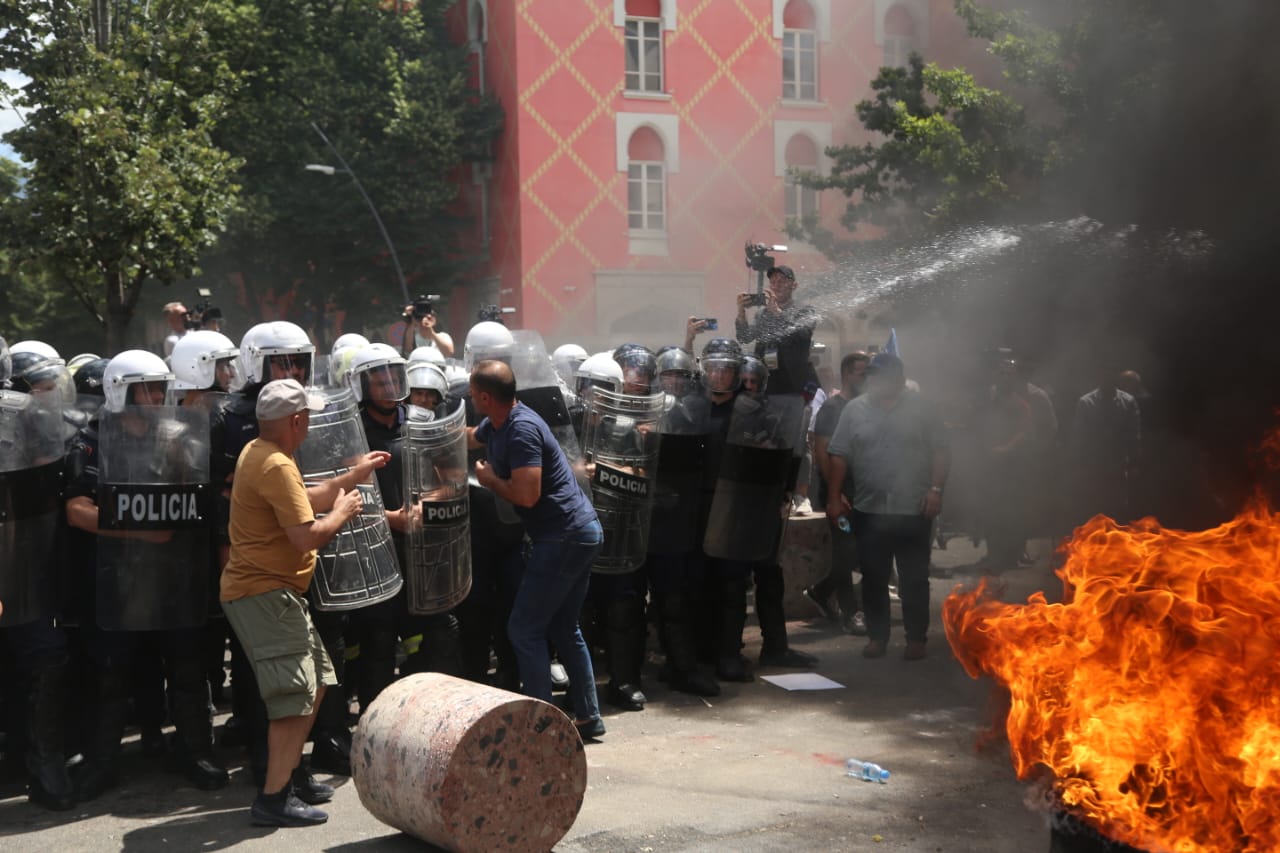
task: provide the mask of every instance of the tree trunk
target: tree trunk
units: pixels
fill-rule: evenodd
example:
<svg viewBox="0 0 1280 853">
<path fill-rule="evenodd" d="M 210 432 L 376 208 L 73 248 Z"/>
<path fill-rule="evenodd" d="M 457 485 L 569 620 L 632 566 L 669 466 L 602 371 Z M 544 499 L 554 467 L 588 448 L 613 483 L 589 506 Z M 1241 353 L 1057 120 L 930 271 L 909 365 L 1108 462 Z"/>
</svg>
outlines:
<svg viewBox="0 0 1280 853">
<path fill-rule="evenodd" d="M 106 275 L 105 289 L 106 305 L 105 315 L 107 356 L 111 357 L 128 348 L 128 333 L 138 295 L 141 288 L 141 282 L 129 282 L 118 270 Z"/>
</svg>

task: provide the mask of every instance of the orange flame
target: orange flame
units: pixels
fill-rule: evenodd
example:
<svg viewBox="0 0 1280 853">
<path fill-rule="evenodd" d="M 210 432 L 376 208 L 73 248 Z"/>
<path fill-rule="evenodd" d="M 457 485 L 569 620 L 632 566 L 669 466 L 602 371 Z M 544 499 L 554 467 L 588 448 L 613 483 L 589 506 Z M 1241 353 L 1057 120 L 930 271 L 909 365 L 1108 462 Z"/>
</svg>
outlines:
<svg viewBox="0 0 1280 853">
<path fill-rule="evenodd" d="M 1083 526 L 1065 546 L 1066 562 L 1058 572 L 1065 585 L 1064 603 L 1051 604 L 1038 592 L 1022 606 L 996 602 L 985 580 L 974 590 L 956 590 L 942 605 L 949 644 L 971 677 L 988 674 L 1011 692 L 1006 728 L 1017 776 L 1024 780 L 1048 767 L 1062 805 L 1114 840 L 1151 851 L 1280 851 L 1280 518 L 1258 500 L 1227 525 L 1201 532 L 1169 531 L 1150 518 L 1124 528 L 1099 515 Z"/>
</svg>

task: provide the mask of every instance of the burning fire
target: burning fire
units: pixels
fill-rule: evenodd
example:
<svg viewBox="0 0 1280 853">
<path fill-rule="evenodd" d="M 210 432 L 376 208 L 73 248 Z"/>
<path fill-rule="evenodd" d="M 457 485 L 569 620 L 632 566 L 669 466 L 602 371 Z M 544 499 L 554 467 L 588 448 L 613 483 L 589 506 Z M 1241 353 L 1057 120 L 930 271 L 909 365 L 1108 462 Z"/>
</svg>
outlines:
<svg viewBox="0 0 1280 853">
<path fill-rule="evenodd" d="M 1063 604 L 1051 604 L 1038 592 L 1023 605 L 998 603 L 984 580 L 976 589 L 954 592 L 943 604 L 943 617 L 951 646 L 971 677 L 988 674 L 1011 692 L 1006 728 L 1017 775 L 1024 780 L 1050 770 L 1057 799 L 1072 812 L 1115 841 L 1154 851 L 1280 851 L 1280 518 L 1258 500 L 1227 525 L 1201 532 L 1169 531 L 1150 518 L 1126 527 L 1097 516 L 1078 530 L 1066 547 L 1066 564 L 1057 572 L 1066 585 Z"/>
</svg>

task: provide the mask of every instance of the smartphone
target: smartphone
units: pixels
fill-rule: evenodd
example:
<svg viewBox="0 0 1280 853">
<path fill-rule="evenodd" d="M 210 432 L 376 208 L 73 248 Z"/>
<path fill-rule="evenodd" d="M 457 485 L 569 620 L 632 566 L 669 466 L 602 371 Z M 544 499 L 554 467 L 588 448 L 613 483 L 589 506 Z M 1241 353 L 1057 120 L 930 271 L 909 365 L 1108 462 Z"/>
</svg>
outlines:
<svg viewBox="0 0 1280 853">
<path fill-rule="evenodd" d="M 718 318 L 701 318 L 701 321 L 704 325 L 704 330 L 710 331 L 714 331 L 718 330 Z"/>
<path fill-rule="evenodd" d="M 748 303 L 748 306 L 753 307 L 762 307 L 766 305 L 767 302 L 765 293 L 754 293 L 749 295 L 751 297 Z"/>
</svg>

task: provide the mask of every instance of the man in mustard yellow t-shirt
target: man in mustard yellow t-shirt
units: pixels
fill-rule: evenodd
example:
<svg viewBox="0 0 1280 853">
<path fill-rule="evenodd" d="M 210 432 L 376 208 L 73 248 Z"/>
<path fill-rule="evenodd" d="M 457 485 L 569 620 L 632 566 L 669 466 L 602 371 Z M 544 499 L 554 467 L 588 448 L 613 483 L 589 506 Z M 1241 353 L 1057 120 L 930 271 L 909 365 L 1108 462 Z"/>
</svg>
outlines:
<svg viewBox="0 0 1280 853">
<path fill-rule="evenodd" d="M 316 550 L 326 545 L 345 523 L 362 510 L 359 492 L 338 490 L 330 512 L 318 521 L 293 454 L 306 437 L 311 412 L 323 410 L 323 400 L 310 394 L 294 379 L 272 381 L 263 387 L 255 403 L 260 436 L 245 446 L 237 462 L 231 497 L 230 557 L 221 577 L 221 604 L 252 666 L 269 718 L 267 771 L 264 785 L 250 808 L 254 824 L 276 826 L 306 826 L 325 822 L 328 814 L 303 802 L 294 792 L 298 774 L 308 775 L 300 766 L 302 751 L 326 687 L 337 684 L 332 664 L 311 621 L 305 596 L 315 566 Z"/>
</svg>

